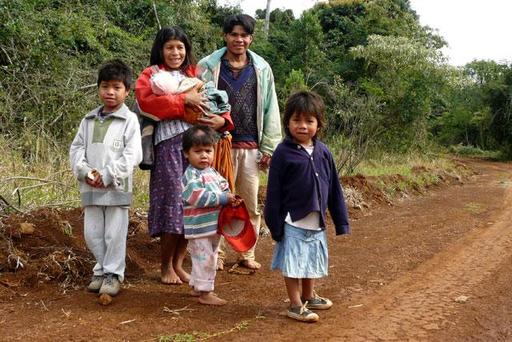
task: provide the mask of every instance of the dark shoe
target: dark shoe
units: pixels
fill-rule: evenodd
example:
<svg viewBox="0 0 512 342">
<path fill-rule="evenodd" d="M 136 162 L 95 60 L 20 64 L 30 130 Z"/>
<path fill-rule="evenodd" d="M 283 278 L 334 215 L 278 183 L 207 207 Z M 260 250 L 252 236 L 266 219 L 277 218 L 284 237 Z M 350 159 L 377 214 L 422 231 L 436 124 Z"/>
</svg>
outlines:
<svg viewBox="0 0 512 342">
<path fill-rule="evenodd" d="M 97 275 L 93 275 L 91 279 L 91 281 L 87 287 L 88 291 L 97 293 L 100 289 L 103 283 L 104 277 L 103 275 L 99 276 Z"/>
<path fill-rule="evenodd" d="M 303 302 L 306 302 L 306 308 L 312 310 L 326 310 L 332 307 L 333 304 L 332 301 L 327 298 L 324 298 L 317 295 L 316 292 L 313 292 L 314 297 L 310 299 L 303 299 Z"/>
<path fill-rule="evenodd" d="M 120 283 L 117 275 L 111 273 L 107 273 L 109 274 L 106 274 L 101 287 L 99 291 L 100 294 L 107 294 L 111 296 L 116 296 L 118 293 L 120 289 Z"/>
<path fill-rule="evenodd" d="M 315 313 L 307 309 L 307 301 L 303 306 L 295 307 L 290 307 L 287 311 L 287 316 L 296 320 L 304 322 L 309 322 L 311 323 L 316 322 L 319 320 L 319 316 Z"/>
</svg>

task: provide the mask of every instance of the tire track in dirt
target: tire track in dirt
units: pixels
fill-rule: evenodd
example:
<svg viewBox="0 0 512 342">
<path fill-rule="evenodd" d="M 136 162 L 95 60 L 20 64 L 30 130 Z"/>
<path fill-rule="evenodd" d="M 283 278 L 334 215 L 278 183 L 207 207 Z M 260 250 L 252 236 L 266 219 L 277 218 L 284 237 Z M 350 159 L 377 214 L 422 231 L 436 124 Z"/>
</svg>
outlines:
<svg viewBox="0 0 512 342">
<path fill-rule="evenodd" d="M 350 330 L 343 329 L 338 336 L 331 335 L 330 338 L 357 341 L 427 340 L 430 333 L 445 328 L 449 328 L 452 323 L 446 319 L 463 305 L 454 299 L 462 295 L 470 298 L 477 294 L 477 288 L 480 283 L 499 268 L 502 263 L 509 262 L 512 255 L 512 212 L 505 209 L 492 225 L 474 231 L 460 240 L 454 245 L 433 257 L 415 270 L 398 279 L 368 299 L 361 301 L 362 307 L 351 309 L 360 311 L 351 316 Z M 512 203 L 512 189 L 507 186 L 504 207 L 510 207 Z"/>
</svg>

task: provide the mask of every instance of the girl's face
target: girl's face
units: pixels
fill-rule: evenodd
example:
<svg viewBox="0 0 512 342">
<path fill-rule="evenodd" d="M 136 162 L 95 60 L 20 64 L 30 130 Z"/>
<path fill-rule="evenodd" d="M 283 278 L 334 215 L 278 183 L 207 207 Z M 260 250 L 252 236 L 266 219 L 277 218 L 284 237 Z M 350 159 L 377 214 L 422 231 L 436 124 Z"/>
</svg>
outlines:
<svg viewBox="0 0 512 342">
<path fill-rule="evenodd" d="M 293 139 L 298 143 L 304 146 L 311 146 L 313 143 L 313 139 L 317 133 L 318 129 L 318 122 L 315 116 L 305 113 L 299 113 L 295 112 L 291 117 L 287 125 L 289 131 Z"/>
<path fill-rule="evenodd" d="M 184 153 L 190 164 L 197 169 L 202 170 L 207 168 L 212 165 L 214 153 L 214 149 L 213 145 L 193 145 L 189 150 Z"/>
<path fill-rule="evenodd" d="M 164 61 L 168 69 L 175 70 L 180 69 L 181 65 L 184 63 L 186 55 L 186 48 L 184 43 L 179 40 L 172 39 L 166 42 L 163 47 L 163 53 Z"/>
</svg>

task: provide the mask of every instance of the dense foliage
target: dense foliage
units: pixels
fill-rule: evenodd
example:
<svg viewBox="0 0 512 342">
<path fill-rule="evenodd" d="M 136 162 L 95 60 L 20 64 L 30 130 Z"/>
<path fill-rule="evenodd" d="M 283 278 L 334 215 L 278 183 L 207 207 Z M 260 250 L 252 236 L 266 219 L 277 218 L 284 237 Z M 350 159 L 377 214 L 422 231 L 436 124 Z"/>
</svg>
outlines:
<svg viewBox="0 0 512 342">
<path fill-rule="evenodd" d="M 475 61 L 462 68 L 448 67 L 440 50 L 446 43 L 429 28 L 422 26 L 407 0 L 331 0 L 317 5 L 296 19 L 291 10 L 275 9 L 270 16 L 270 29 L 267 37 L 263 32 L 264 9 L 257 12 L 258 26 L 252 48 L 268 60 L 274 71 L 280 105 L 295 89 L 313 89 L 323 95 L 327 104 L 327 130 L 324 135 L 338 153 L 338 165 L 348 173 L 368 152 L 385 150 L 404 153 L 438 143 L 446 145 L 464 144 L 486 149 L 499 149 L 512 155 L 512 66 L 489 61 Z M 200 58 L 222 45 L 221 23 L 226 15 L 240 12 L 240 8 L 219 6 L 215 0 L 172 1 L 156 0 L 68 0 L 0 0 L 0 133 L 12 148 L 19 149 L 28 160 L 42 160 L 49 151 L 65 151 L 83 114 L 97 105 L 95 78 L 98 66 L 108 58 L 122 58 L 132 66 L 136 76 L 149 62 L 149 51 L 154 35 L 161 25 L 180 25 L 188 32 L 193 43 L 195 54 Z"/>
</svg>

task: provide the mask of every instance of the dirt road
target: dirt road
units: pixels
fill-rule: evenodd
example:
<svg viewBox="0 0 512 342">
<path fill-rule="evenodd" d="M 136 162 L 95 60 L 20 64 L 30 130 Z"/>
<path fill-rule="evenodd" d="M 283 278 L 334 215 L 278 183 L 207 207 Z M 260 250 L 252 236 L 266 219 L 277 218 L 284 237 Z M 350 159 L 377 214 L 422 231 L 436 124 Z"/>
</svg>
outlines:
<svg viewBox="0 0 512 342">
<path fill-rule="evenodd" d="M 265 268 L 252 276 L 223 272 L 218 275 L 216 293 L 230 300 L 230 305 L 218 308 L 209 308 L 196 303 L 188 294 L 187 286 L 166 286 L 158 283 L 158 245 L 141 231 L 129 239 L 128 283 L 111 305 L 103 307 L 97 304 L 95 296 L 82 290 L 71 290 L 64 293 L 53 283 L 43 282 L 34 287 L 22 274 L 1 273 L 0 281 L 0 340 L 14 340 L 129 341 L 171 340 L 171 336 L 189 341 L 196 339 L 257 341 L 266 340 L 298 341 L 310 339 L 340 341 L 508 341 L 512 340 L 512 198 L 512 164 L 476 161 L 466 161 L 477 173 L 462 184 L 433 188 L 418 196 L 407 197 L 393 205 L 369 209 L 352 221 L 352 235 L 335 238 L 330 231 L 330 276 L 318 282 L 318 293 L 331 298 L 336 305 L 330 310 L 320 313 L 321 321 L 315 324 L 303 324 L 292 321 L 282 315 L 287 303 L 282 279 L 279 274 L 268 270 L 272 248 L 271 238 L 261 238 L 258 255 Z M 80 232 L 81 218 L 71 212 L 66 218 L 74 228 L 74 232 Z M 66 243 L 86 252 L 79 233 Z M 37 231 L 50 219 L 37 221 L 33 216 Z"/>
</svg>

